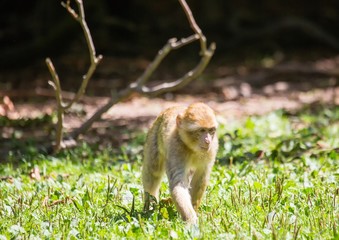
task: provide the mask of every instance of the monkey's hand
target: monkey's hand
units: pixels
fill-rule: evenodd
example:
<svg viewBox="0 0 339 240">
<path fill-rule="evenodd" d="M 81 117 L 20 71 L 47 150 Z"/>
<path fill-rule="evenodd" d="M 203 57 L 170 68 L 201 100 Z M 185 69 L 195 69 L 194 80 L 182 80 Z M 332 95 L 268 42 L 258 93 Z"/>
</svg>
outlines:
<svg viewBox="0 0 339 240">
<path fill-rule="evenodd" d="M 152 205 L 152 209 L 156 209 L 155 208 L 157 204 L 157 199 L 153 196 L 147 192 L 145 192 L 145 196 L 144 209 L 143 207 L 144 212 L 146 212 L 150 210 L 150 205 Z"/>
</svg>

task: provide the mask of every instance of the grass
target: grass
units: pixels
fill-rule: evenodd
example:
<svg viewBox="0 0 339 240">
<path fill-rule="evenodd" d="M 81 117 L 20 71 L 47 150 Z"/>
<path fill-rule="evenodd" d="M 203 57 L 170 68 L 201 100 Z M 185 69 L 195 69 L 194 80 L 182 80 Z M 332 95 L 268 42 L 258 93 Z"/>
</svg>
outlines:
<svg viewBox="0 0 339 240">
<path fill-rule="evenodd" d="M 248 117 L 245 121 L 223 125 L 219 128 L 220 149 L 217 162 L 212 173 L 210 184 L 199 212 L 200 226 L 186 226 L 180 219 L 173 205 L 160 204 L 154 212 L 142 213 L 142 190 L 140 178 L 140 171 L 142 159 L 142 144 L 145 133 L 117 151 L 108 147 L 103 150 L 97 147 L 84 144 L 75 149 L 63 152 L 53 157 L 40 154 L 35 151 L 22 155 L 12 154 L 9 161 L 0 165 L 0 239 L 172 239 L 339 239 L 339 107 L 323 107 L 316 110 L 307 109 L 295 114 L 278 111 L 259 117 Z M 165 179 L 161 189 L 163 198 L 170 196 Z"/>
</svg>

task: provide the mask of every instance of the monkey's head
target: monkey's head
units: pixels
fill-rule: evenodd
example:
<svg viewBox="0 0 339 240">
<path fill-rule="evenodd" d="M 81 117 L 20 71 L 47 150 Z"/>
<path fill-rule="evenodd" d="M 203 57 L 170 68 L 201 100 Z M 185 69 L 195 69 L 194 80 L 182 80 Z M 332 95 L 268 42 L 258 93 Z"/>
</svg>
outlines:
<svg viewBox="0 0 339 240">
<path fill-rule="evenodd" d="M 201 103 L 194 103 L 189 106 L 185 111 L 185 112 L 177 116 L 176 123 L 177 121 L 177 128 L 181 139 L 185 144 L 189 148 L 194 151 L 202 152 L 206 152 L 217 149 L 218 143 L 216 134 L 217 124 L 216 118 L 213 110 L 205 104 Z"/>
</svg>

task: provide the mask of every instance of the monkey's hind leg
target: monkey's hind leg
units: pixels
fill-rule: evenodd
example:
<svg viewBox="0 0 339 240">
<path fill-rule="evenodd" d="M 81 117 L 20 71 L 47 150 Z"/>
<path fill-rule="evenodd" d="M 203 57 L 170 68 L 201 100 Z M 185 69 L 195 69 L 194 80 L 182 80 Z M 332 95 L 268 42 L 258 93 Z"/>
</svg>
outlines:
<svg viewBox="0 0 339 240">
<path fill-rule="evenodd" d="M 147 149 L 146 147 L 144 154 L 144 161 L 142 173 L 142 178 L 144 190 L 144 211 L 150 210 L 149 209 L 151 201 L 152 202 L 159 202 L 159 193 L 160 185 L 162 178 L 164 174 L 164 167 L 163 160 L 158 156 L 157 152 L 154 148 L 152 149 Z"/>
<path fill-rule="evenodd" d="M 144 171 L 143 172 L 143 176 L 144 196 L 144 211 L 148 211 L 150 209 L 150 205 L 153 201 L 153 203 L 158 203 L 159 201 L 159 193 L 160 185 L 162 178 L 162 174 L 156 175 L 153 174 L 146 170 Z"/>
</svg>

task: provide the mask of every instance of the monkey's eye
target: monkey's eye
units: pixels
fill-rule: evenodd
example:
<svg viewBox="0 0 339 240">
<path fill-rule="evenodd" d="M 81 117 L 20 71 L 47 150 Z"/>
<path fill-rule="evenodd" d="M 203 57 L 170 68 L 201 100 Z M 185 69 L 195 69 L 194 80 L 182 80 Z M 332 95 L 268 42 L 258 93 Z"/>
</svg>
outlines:
<svg viewBox="0 0 339 240">
<path fill-rule="evenodd" d="M 216 131 L 216 129 L 215 128 L 211 128 L 208 130 L 211 135 L 214 135 Z"/>
<path fill-rule="evenodd" d="M 208 131 L 204 128 L 201 128 L 197 131 L 200 133 L 206 133 Z"/>
</svg>

